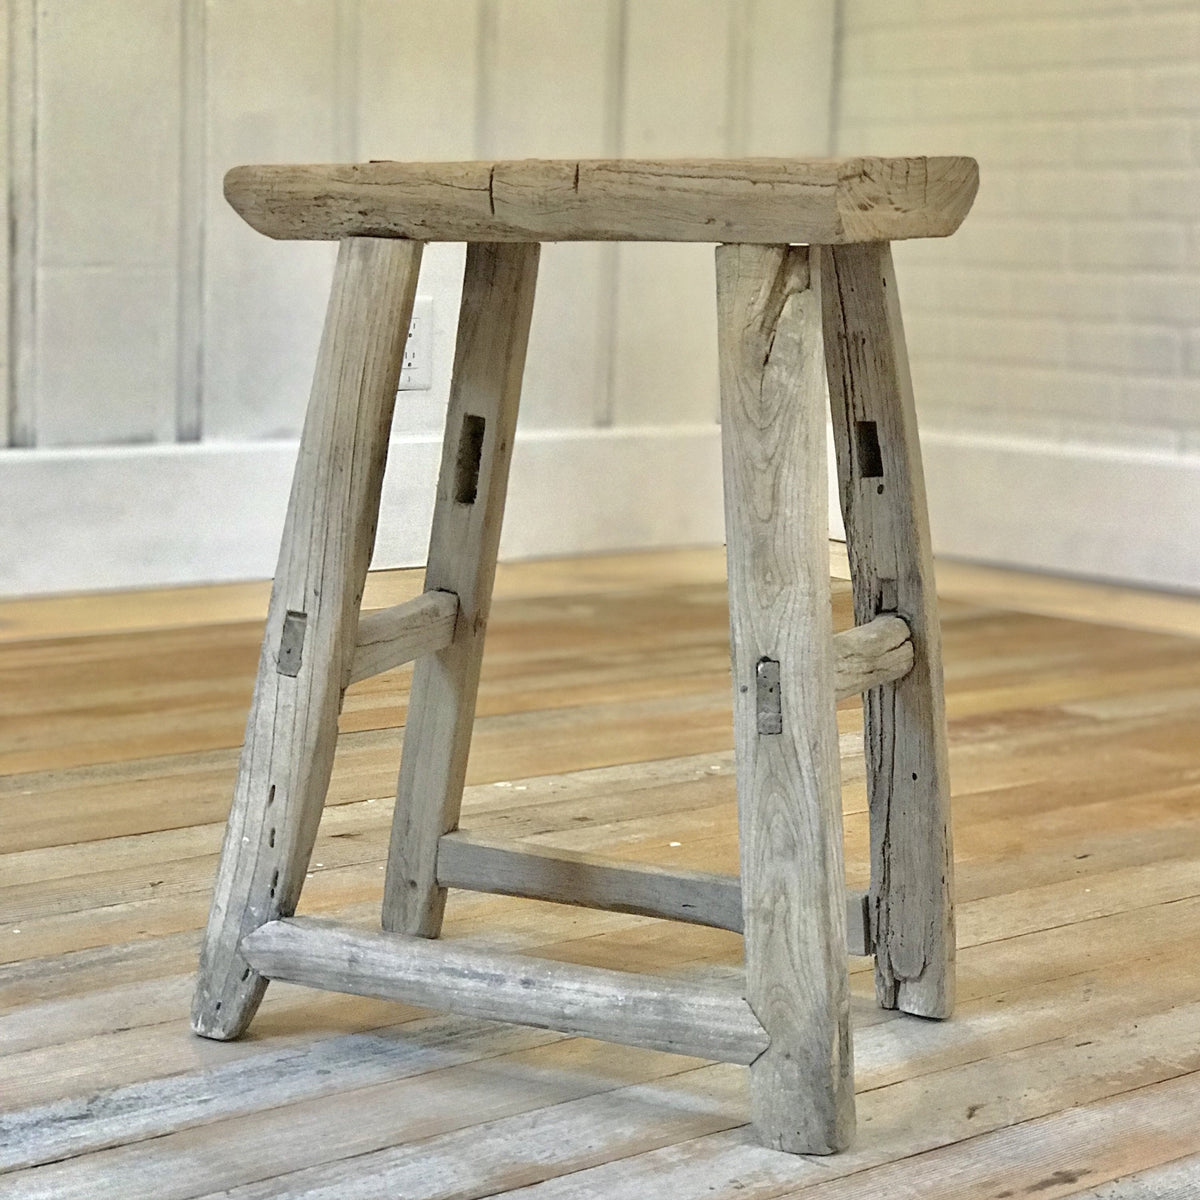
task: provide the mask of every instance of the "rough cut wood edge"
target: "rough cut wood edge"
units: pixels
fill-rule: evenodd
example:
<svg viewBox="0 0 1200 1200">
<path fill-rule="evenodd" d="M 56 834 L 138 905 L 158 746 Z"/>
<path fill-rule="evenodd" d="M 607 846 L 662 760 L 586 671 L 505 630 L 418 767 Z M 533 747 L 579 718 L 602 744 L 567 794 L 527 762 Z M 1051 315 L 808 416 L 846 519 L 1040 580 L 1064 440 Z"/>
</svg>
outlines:
<svg viewBox="0 0 1200 1200">
<path fill-rule="evenodd" d="M 453 638 L 459 605 L 457 595 L 444 591 L 427 591 L 414 599 L 361 617 L 350 675 L 351 683 L 376 675 L 447 647 Z"/>
<path fill-rule="evenodd" d="M 542 900 L 589 908 L 636 914 L 743 932 L 741 885 L 738 877 L 693 870 L 671 870 L 651 865 L 619 862 L 599 856 L 475 835 L 459 830 L 443 836 L 438 845 L 437 875 L 439 886 Z M 866 913 L 866 893 L 847 890 L 846 911 L 849 954 L 863 956 L 872 952 Z"/>
<path fill-rule="evenodd" d="M 446 898 L 435 877 L 438 839 L 457 825 L 474 717 L 477 689 L 498 550 L 540 251 L 537 244 L 504 245 L 477 243 L 468 247 L 455 357 L 425 577 L 425 589 L 454 592 L 460 603 L 454 639 L 445 649 L 420 659 L 414 669 L 385 882 L 382 914 L 383 928 L 405 933 L 437 936 Z"/>
<path fill-rule="evenodd" d="M 278 239 L 329 240 L 354 234 L 434 241 L 515 241 L 620 240 L 828 244 L 940 236 L 954 233 L 971 207 L 978 185 L 978 165 L 967 157 L 853 158 L 837 159 L 540 160 L 440 163 L 379 162 L 338 165 L 250 165 L 233 168 L 225 177 L 225 196 L 253 228 Z"/>
<path fill-rule="evenodd" d="M 912 668 L 913 650 L 907 623 L 896 615 L 884 615 L 833 636 L 836 697 L 841 700 L 903 677 Z"/>
<path fill-rule="evenodd" d="M 728 246 L 716 251 L 721 407 L 740 850 L 748 1000 L 772 1042 L 750 1071 L 755 1130 L 767 1145 L 795 1153 L 832 1153 L 847 1146 L 855 1123 L 844 892 L 842 815 L 827 538 L 826 454 L 820 305 L 807 247 Z M 758 694 L 765 662 L 778 667 L 777 720 L 761 721 Z"/>
<path fill-rule="evenodd" d="M 864 703 L 865 745 L 871 830 L 872 924 L 876 942 L 876 992 L 881 1005 L 928 1017 L 947 1017 L 953 1009 L 955 941 L 949 775 L 939 626 L 924 485 L 913 395 L 890 247 L 882 244 L 821 250 L 825 344 L 841 499 L 851 568 L 856 621 L 864 625 L 883 613 L 899 613 L 910 627 L 914 659 L 912 670 L 900 679 L 867 692 Z"/>
<path fill-rule="evenodd" d="M 372 239 L 351 239 L 341 244 L 295 471 L 236 785 L 215 885 L 192 1011 L 192 1028 L 201 1035 L 219 1039 L 235 1038 L 245 1029 L 262 998 L 266 983 L 242 959 L 237 946 L 247 931 L 296 909 L 331 774 L 342 696 L 348 682 L 363 587 L 372 550 L 396 390 L 419 275 L 421 244 Z M 279 653 L 285 630 L 303 633 L 283 671 Z"/>
<path fill-rule="evenodd" d="M 323 989 L 410 1003 L 462 1015 L 529 1025 L 615 1042 L 739 1064 L 751 1063 L 766 1049 L 767 1037 L 745 1000 L 735 993 L 667 979 L 459 946 L 443 941 L 383 932 L 363 931 L 306 917 L 272 922 L 251 933 L 242 943 L 242 954 L 264 976 Z"/>
</svg>

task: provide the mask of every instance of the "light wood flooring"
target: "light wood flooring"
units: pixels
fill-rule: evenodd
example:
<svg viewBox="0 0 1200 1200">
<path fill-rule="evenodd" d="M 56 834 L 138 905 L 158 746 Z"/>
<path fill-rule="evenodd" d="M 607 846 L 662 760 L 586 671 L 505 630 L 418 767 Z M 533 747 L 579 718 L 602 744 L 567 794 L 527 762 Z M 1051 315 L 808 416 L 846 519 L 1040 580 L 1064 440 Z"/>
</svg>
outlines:
<svg viewBox="0 0 1200 1200">
<path fill-rule="evenodd" d="M 535 1200 L 804 1197 L 810 1199 L 1200 1198 L 1200 641 L 1168 630 L 1200 630 L 1200 602 L 945 567 L 942 591 L 959 896 L 959 1011 L 943 1024 L 877 1010 L 867 960 L 852 958 L 859 1124 L 855 1147 L 831 1159 L 790 1157 L 757 1147 L 748 1131 L 744 1069 L 274 984 L 248 1038 L 224 1045 L 191 1037 L 186 1021 L 192 973 L 255 666 L 265 590 L 258 585 L 0 604 L 0 1196 L 72 1198 L 317 1197 L 340 1200 L 518 1195 Z M 736 858 L 725 602 L 721 551 L 700 550 L 503 567 L 490 630 L 463 827 L 622 858 L 733 872 Z M 301 908 L 371 924 L 376 918 L 408 675 L 402 671 L 354 686 L 347 696 L 333 786 Z M 731 933 L 464 892 L 451 896 L 447 932 L 575 962 L 682 974 L 737 971 L 741 940 Z M 865 886 L 867 833 L 857 704 L 840 708 L 849 884 Z M 417 574 L 373 576 L 368 603 L 393 603 L 419 590 Z M 846 586 L 837 586 L 835 619 L 849 623 Z"/>
</svg>

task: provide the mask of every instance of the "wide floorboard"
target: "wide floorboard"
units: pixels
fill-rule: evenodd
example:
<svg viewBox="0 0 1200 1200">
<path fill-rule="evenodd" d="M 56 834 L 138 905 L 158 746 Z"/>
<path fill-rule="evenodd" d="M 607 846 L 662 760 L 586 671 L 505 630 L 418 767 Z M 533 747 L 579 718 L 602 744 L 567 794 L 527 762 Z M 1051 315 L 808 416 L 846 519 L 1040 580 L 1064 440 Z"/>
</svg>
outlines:
<svg viewBox="0 0 1200 1200">
<path fill-rule="evenodd" d="M 184 1200 L 201 1197 L 460 1198 L 526 1194 L 533 1200 L 802 1197 L 807 1200 L 1057 1197 L 1176 1200 L 1200 1196 L 1200 646 L 1200 602 L 946 568 L 941 575 L 959 898 L 959 1011 L 942 1024 L 877 1010 L 867 960 L 851 959 L 860 1129 L 853 1149 L 830 1159 L 791 1157 L 757 1147 L 748 1128 L 745 1069 L 274 984 L 248 1038 L 228 1045 L 199 1040 L 186 1029 L 191 981 L 252 681 L 266 591 L 258 585 L 0 604 L 0 1197 Z M 636 861 L 733 872 L 737 863 L 722 552 L 698 550 L 503 567 L 490 631 L 462 825 L 477 832 Z M 408 677 L 402 670 L 353 686 L 346 699 L 335 777 L 300 911 L 376 923 Z M 454 893 L 446 934 L 575 962 L 680 975 L 738 972 L 741 938 L 719 931 L 521 900 Z M 858 704 L 840 706 L 848 883 L 865 887 L 867 833 Z M 373 576 L 367 603 L 395 603 L 420 589 L 419 573 Z M 835 623 L 849 623 L 847 585 L 836 584 Z"/>
</svg>

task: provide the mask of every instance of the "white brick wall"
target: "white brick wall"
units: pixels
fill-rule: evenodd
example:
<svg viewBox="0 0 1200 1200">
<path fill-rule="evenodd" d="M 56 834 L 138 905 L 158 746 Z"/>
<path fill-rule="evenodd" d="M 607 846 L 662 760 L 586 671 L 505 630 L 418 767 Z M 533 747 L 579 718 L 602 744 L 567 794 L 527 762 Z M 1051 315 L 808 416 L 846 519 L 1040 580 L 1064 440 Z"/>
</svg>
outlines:
<svg viewBox="0 0 1200 1200">
<path fill-rule="evenodd" d="M 898 269 L 923 426 L 936 439 L 1005 438 L 1061 447 L 1186 459 L 1200 451 L 1200 61 L 1200 2 L 1163 0 L 843 0 L 835 132 L 837 153 L 967 153 L 981 163 L 981 188 L 974 211 L 955 238 L 897 246 Z M 1095 523 L 1111 527 L 1112 544 L 1140 532 L 1119 510 L 1125 496 L 1096 495 Z M 1022 557 L 993 547 L 982 527 L 975 543 L 949 548 L 981 557 Z M 1200 566 L 1183 574 L 1151 570 L 1142 576 L 1200 588 Z M 1108 574 L 1107 560 L 1072 562 L 1069 555 L 1043 564 Z M 1200 541 L 1200 461 L 1196 461 L 1198 487 L 1189 532 Z"/>
</svg>

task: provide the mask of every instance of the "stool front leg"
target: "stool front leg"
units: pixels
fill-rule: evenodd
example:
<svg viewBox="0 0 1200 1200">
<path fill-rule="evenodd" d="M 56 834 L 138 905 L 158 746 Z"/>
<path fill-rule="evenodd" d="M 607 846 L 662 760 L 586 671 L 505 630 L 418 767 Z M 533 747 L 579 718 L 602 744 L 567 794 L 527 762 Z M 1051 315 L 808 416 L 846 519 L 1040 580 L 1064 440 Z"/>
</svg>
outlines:
<svg viewBox="0 0 1200 1200">
<path fill-rule="evenodd" d="M 238 950 L 243 937 L 263 924 L 293 913 L 303 884 L 331 774 L 342 695 L 349 681 L 363 587 L 373 546 L 393 408 L 418 278 L 422 244 L 389 239 L 353 238 L 341 242 L 311 396 L 303 430 L 242 755 L 203 948 L 192 1014 L 194 1032 L 216 1039 L 236 1038 L 246 1028 L 264 994 L 267 981 L 251 969 Z"/>
<path fill-rule="evenodd" d="M 411 688 L 384 892 L 382 923 L 386 930 L 430 937 L 440 933 L 445 897 L 436 869 L 439 838 L 457 827 L 466 770 L 534 297 L 540 245 L 536 243 L 473 243 L 468 246 L 458 336 L 424 588 L 453 592 L 458 598 L 458 615 L 452 644 L 417 661 Z"/>
<path fill-rule="evenodd" d="M 827 547 L 828 523 L 820 308 L 807 247 L 726 245 L 716 251 L 725 505 L 734 690 L 734 715 L 747 1000 L 770 1039 L 769 1046 L 750 1068 L 753 1119 L 759 1136 L 769 1146 L 796 1153 L 831 1153 L 845 1147 L 854 1133 L 854 1107 L 842 847 L 842 818 Z"/>
<path fill-rule="evenodd" d="M 911 382 L 889 243 L 884 242 L 821 248 L 822 286 L 827 364 L 840 487 L 852 579 L 856 622 L 862 625 L 883 613 L 898 613 L 909 625 L 914 655 L 912 670 L 900 680 L 869 690 L 864 699 L 865 743 L 871 831 L 871 919 L 876 949 L 876 991 L 880 1005 L 927 1017 L 947 1017 L 953 1009 L 955 944 L 950 800 L 940 636 L 924 485 Z"/>
</svg>

